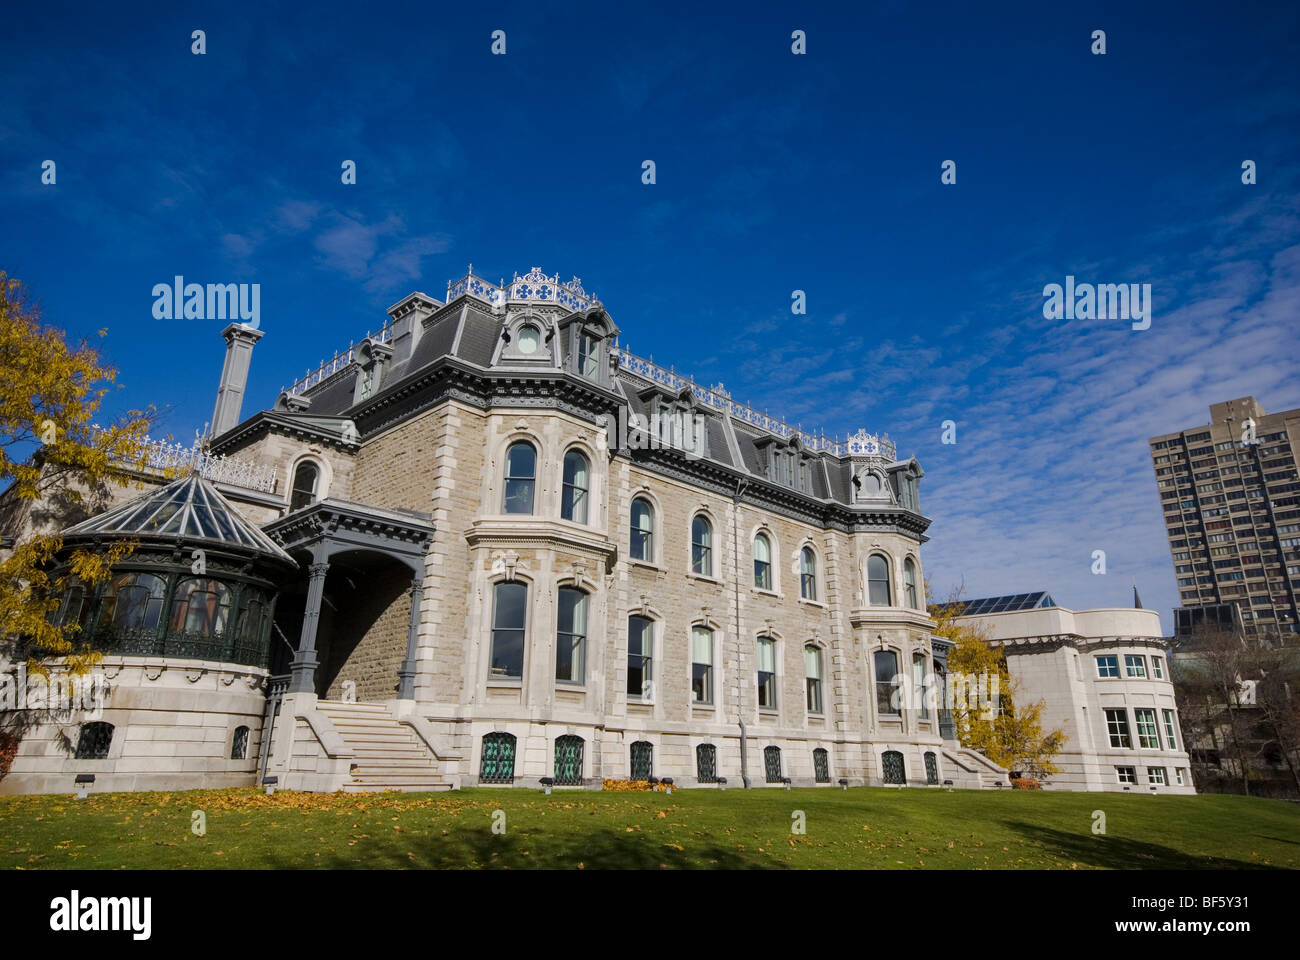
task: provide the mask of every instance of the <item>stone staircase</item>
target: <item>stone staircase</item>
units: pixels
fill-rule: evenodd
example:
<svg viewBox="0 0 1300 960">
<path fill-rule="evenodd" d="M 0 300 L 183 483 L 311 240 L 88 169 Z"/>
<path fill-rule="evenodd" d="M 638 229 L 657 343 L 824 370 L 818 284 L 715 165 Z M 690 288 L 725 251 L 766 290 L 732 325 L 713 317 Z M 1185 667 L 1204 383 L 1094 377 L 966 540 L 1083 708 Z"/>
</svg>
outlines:
<svg viewBox="0 0 1300 960">
<path fill-rule="evenodd" d="M 319 700 L 315 708 L 327 717 L 339 735 L 355 755 L 351 762 L 351 776 L 342 788 L 345 793 L 367 793 L 391 790 L 413 792 L 453 789 L 452 781 L 438 771 L 438 763 L 411 728 L 398 722 L 383 704 L 359 703 Z"/>
</svg>

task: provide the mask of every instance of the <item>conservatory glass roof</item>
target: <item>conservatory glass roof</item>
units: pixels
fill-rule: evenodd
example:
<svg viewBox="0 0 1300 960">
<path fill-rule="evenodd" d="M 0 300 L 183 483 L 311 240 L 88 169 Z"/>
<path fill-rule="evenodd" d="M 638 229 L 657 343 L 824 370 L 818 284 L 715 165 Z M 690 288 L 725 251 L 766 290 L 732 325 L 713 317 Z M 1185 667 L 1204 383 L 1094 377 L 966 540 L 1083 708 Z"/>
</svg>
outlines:
<svg viewBox="0 0 1300 960">
<path fill-rule="evenodd" d="M 209 482 L 195 472 L 120 506 L 85 520 L 65 530 L 64 537 L 142 537 L 213 541 L 240 551 L 261 553 L 291 563 L 295 562 L 273 540 L 235 510 Z"/>
<path fill-rule="evenodd" d="M 1053 607 L 1057 605 L 1053 598 L 1046 592 L 1038 592 L 977 599 L 966 601 L 959 601 L 958 605 L 961 609 L 960 616 L 972 616 Z"/>
</svg>

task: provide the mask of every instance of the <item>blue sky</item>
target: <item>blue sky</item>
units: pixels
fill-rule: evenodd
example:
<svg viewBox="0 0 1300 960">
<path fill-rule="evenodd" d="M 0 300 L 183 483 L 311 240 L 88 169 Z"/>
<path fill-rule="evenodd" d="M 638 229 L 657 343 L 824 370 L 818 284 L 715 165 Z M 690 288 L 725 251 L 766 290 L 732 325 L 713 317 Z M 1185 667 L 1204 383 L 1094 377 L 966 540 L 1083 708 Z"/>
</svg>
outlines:
<svg viewBox="0 0 1300 960">
<path fill-rule="evenodd" d="M 417 288 L 438 298 L 469 263 L 490 280 L 534 267 L 581 278 L 607 305 L 632 349 L 809 429 L 886 431 L 923 464 L 922 505 L 934 521 L 923 562 L 940 593 L 961 582 L 971 596 L 1046 588 L 1071 607 L 1128 605 L 1131 577 L 1168 622 L 1177 595 L 1145 438 L 1207 421 L 1210 402 L 1253 394 L 1270 410 L 1300 407 L 1296 339 L 1300 302 L 1300 15 L 1295 4 L 937 4 L 476 4 L 221 4 L 29 5 L 8 12 L 0 46 L 0 266 L 26 283 L 51 321 L 80 336 L 108 327 L 104 351 L 121 372 L 114 406 L 166 404 L 163 430 L 187 438 L 209 418 L 222 356 L 218 321 L 155 321 L 151 288 L 179 274 L 194 282 L 260 282 L 262 325 L 245 412 L 272 404 L 280 386 L 385 322 L 385 308 Z M 1152 284 L 1153 322 L 1044 320 L 1042 287 L 1070 275 L 1093 282 Z M 807 316 L 790 314 L 792 290 L 807 291 Z M 792 30 L 807 31 L 807 55 L 791 54 Z M 1107 54 L 1090 54 L 1092 30 L 1106 30 Z M 57 162 L 57 184 L 41 185 L 41 161 Z M 940 184 L 942 161 L 957 162 L 957 184 Z M 1095 549 L 1107 551 L 1107 575 L 1089 572 Z M 342 161 L 357 162 L 357 184 L 340 183 Z M 207 54 L 191 54 L 192 30 L 206 31 Z M 955 446 L 939 442 L 946 419 L 959 424 Z M 1257 162 L 1258 184 L 1240 183 L 1245 159 Z M 495 29 L 506 31 L 506 56 L 490 54 Z M 656 161 L 657 183 L 640 182 L 645 159 Z"/>
</svg>

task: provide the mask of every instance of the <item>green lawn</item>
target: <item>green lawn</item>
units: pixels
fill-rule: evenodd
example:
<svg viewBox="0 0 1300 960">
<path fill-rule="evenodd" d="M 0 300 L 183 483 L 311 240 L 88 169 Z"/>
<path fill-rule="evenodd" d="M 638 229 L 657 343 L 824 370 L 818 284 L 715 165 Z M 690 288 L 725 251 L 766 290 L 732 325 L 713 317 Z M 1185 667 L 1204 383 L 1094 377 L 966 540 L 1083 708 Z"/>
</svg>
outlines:
<svg viewBox="0 0 1300 960">
<path fill-rule="evenodd" d="M 1220 869 L 1300 867 L 1300 805 L 1231 796 L 1166 797 L 1036 792 L 980 792 L 907 789 L 678 791 L 674 793 L 558 792 L 549 798 L 536 791 L 477 789 L 452 793 L 369 795 L 262 794 L 249 790 L 103 795 L 80 801 L 70 796 L 0 797 L 0 869 L 262 868 L 771 868 Z M 1092 834 L 1094 809 L 1106 813 L 1106 835 Z M 206 836 L 191 832 L 192 813 L 206 814 Z M 806 834 L 791 833 L 796 809 L 806 816 Z M 492 832 L 497 809 L 505 813 L 505 834 Z"/>
</svg>

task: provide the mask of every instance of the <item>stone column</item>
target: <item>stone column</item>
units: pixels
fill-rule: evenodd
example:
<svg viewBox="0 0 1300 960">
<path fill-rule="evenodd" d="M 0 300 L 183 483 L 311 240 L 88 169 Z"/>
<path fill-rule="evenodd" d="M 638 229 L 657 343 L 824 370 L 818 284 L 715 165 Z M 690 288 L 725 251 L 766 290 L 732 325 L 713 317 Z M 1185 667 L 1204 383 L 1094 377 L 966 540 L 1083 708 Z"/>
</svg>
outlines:
<svg viewBox="0 0 1300 960">
<path fill-rule="evenodd" d="M 398 699 L 415 699 L 415 681 L 417 668 L 418 640 L 422 595 L 422 575 L 417 575 L 412 581 L 410 589 L 411 601 L 406 654 L 399 670 L 399 678 Z"/>
<path fill-rule="evenodd" d="M 310 579 L 299 645 L 291 667 L 290 693 L 315 693 L 315 673 L 319 663 L 316 657 L 315 644 L 328 565 L 328 561 L 312 563 L 309 568 Z"/>
</svg>

